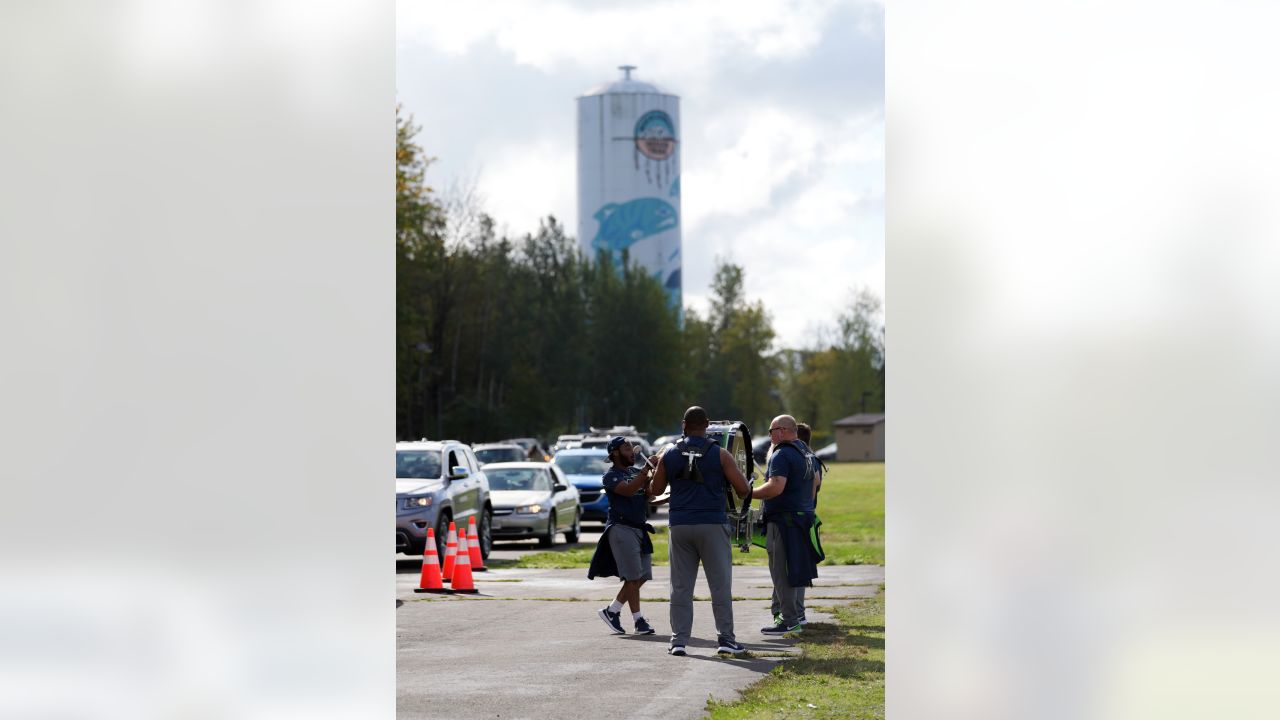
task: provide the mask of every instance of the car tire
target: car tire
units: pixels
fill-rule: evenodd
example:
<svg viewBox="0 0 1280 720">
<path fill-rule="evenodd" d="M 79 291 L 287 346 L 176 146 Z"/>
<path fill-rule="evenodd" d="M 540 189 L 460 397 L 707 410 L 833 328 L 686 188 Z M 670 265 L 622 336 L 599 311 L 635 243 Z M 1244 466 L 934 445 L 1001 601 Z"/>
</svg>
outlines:
<svg viewBox="0 0 1280 720">
<path fill-rule="evenodd" d="M 547 529 L 547 533 L 543 536 L 539 538 L 539 547 L 554 547 L 556 536 L 556 516 L 553 511 L 550 516 Z"/>
<path fill-rule="evenodd" d="M 486 505 L 482 512 L 478 536 L 482 558 L 487 560 L 493 547 L 492 524 L 492 508 Z"/>
<path fill-rule="evenodd" d="M 448 526 L 451 519 L 447 513 L 442 512 L 439 517 L 435 534 L 435 538 L 439 561 L 443 563 L 447 547 Z M 423 551 L 425 553 L 425 542 Z"/>
<path fill-rule="evenodd" d="M 570 530 L 566 531 L 565 535 L 567 543 L 575 543 L 579 542 L 580 532 L 581 515 L 580 510 L 575 512 L 574 522 Z"/>
</svg>

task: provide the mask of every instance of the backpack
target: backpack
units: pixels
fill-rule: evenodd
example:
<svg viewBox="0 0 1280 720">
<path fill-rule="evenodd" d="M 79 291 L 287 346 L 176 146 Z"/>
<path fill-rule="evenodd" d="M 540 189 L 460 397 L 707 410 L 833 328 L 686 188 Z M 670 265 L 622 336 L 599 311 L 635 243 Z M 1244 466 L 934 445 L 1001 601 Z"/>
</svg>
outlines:
<svg viewBox="0 0 1280 720">
<path fill-rule="evenodd" d="M 697 467 L 697 461 L 706 455 L 713 452 L 713 448 L 718 448 L 718 441 L 711 438 L 703 438 L 709 442 L 700 450 L 687 445 L 688 437 L 684 437 L 675 444 L 678 453 L 685 458 L 684 465 L 681 475 L 682 480 L 697 482 L 701 485 L 704 481 Z M 718 454 L 718 450 L 714 451 Z"/>
<path fill-rule="evenodd" d="M 775 448 L 783 446 L 789 446 L 797 451 L 805 460 L 807 467 L 807 479 L 811 482 L 817 474 L 819 467 L 825 472 L 827 468 L 810 449 L 803 449 L 792 441 L 785 441 L 778 444 Z"/>
</svg>

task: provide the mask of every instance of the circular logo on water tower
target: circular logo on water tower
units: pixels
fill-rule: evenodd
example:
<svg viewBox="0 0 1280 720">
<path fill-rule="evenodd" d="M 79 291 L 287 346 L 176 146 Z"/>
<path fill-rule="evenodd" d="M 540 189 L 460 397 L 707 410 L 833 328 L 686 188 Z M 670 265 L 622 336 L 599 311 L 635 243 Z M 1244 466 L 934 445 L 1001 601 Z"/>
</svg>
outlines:
<svg viewBox="0 0 1280 720">
<path fill-rule="evenodd" d="M 676 145 L 674 126 L 669 115 L 662 111 L 656 110 L 643 114 L 637 122 L 635 130 L 635 142 L 637 149 L 649 159 L 658 161 L 665 160 L 674 153 Z"/>
</svg>

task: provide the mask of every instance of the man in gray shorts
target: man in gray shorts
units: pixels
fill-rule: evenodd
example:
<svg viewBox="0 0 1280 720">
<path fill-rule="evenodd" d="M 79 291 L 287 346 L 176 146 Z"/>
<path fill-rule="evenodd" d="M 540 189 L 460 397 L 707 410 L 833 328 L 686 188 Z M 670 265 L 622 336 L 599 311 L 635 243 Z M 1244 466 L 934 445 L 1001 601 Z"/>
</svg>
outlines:
<svg viewBox="0 0 1280 720">
<path fill-rule="evenodd" d="M 693 591 L 699 563 L 703 566 L 712 597 L 712 610 L 718 634 L 718 653 L 738 655 L 746 649 L 735 641 L 731 586 L 732 574 L 731 528 L 728 524 L 726 486 L 731 484 L 739 497 L 749 497 L 751 487 L 728 452 L 706 436 L 709 418 L 704 408 L 693 406 L 685 412 L 682 430 L 684 437 L 662 455 L 651 484 L 651 492 L 657 496 L 670 484 L 670 539 L 669 552 L 671 577 L 670 616 L 672 635 L 668 653 L 684 657 L 693 625 Z"/>
<path fill-rule="evenodd" d="M 625 634 L 621 619 L 621 610 L 624 603 L 629 605 L 636 634 L 647 635 L 655 632 L 640 610 L 640 587 L 652 577 L 651 563 L 653 546 L 647 534 L 655 531 L 646 521 L 647 497 L 645 491 L 651 478 L 651 472 L 647 467 L 643 472 L 634 466 L 634 448 L 621 436 L 611 439 L 606 448 L 613 466 L 603 475 L 602 481 L 609 503 L 605 530 L 594 554 L 588 574 L 589 579 L 599 576 L 617 576 L 623 580 L 623 586 L 611 604 L 596 613 L 615 634 Z"/>
</svg>

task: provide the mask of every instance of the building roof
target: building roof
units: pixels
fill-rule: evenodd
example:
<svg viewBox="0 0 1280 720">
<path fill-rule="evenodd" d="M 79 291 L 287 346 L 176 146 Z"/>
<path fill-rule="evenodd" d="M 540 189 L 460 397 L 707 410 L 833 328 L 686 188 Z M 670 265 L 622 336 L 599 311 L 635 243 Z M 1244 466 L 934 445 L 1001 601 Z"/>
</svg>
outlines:
<svg viewBox="0 0 1280 720">
<path fill-rule="evenodd" d="M 883 423 L 885 422 L 885 413 L 860 413 L 837 420 L 833 425 L 836 427 L 847 427 L 870 426 Z"/>
</svg>

